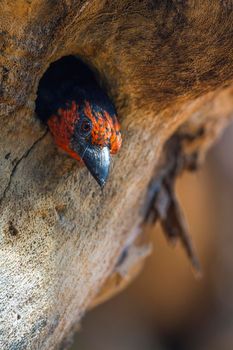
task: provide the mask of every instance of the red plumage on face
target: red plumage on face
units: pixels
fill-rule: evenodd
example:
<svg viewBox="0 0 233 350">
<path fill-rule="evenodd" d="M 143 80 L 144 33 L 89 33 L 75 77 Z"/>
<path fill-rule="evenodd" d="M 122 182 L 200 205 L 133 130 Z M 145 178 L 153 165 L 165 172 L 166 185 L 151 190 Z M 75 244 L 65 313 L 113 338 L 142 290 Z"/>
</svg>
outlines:
<svg viewBox="0 0 233 350">
<path fill-rule="evenodd" d="M 120 132 L 120 126 L 115 114 L 111 116 L 107 111 L 100 109 L 97 112 L 88 101 L 85 101 L 84 109 L 78 106 L 75 101 L 72 101 L 70 105 L 68 102 L 65 108 L 59 108 L 56 114 L 53 114 L 48 120 L 48 125 L 51 132 L 57 145 L 75 159 L 81 161 L 80 155 L 72 149 L 71 141 L 75 134 L 75 128 L 81 118 L 86 117 L 91 123 L 91 134 L 90 141 L 92 145 L 99 146 L 100 148 L 108 146 L 111 154 L 116 154 L 119 150 L 121 146 L 122 140 Z"/>
<path fill-rule="evenodd" d="M 78 107 L 74 101 L 72 101 L 70 108 L 67 103 L 67 108 L 63 109 L 64 108 L 58 108 L 57 114 L 53 114 L 48 120 L 48 124 L 49 128 L 57 146 L 62 149 L 71 156 L 79 161 L 81 160 L 80 156 L 74 151 L 70 147 L 70 143 L 73 133 L 74 135 L 75 124 L 79 118 L 78 111 L 77 112 Z"/>
<path fill-rule="evenodd" d="M 84 115 L 89 118 L 92 122 L 91 141 L 93 145 L 96 145 L 101 147 L 108 146 L 111 154 L 116 154 L 120 148 L 122 141 L 120 131 L 120 126 L 118 122 L 115 114 L 112 116 L 106 111 L 93 112 L 93 111 L 89 102 L 85 102 Z"/>
</svg>

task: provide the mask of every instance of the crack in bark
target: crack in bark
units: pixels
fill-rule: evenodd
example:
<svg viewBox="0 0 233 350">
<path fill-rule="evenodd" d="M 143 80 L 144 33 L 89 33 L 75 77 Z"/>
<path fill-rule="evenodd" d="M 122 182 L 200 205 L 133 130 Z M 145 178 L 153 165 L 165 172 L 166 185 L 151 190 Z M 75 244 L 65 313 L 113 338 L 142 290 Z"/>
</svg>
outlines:
<svg viewBox="0 0 233 350">
<path fill-rule="evenodd" d="M 8 191 L 11 185 L 12 181 L 13 178 L 19 165 L 23 159 L 27 158 L 36 145 L 41 141 L 42 141 L 47 134 L 48 132 L 48 130 L 47 130 L 35 141 L 34 142 L 26 152 L 18 159 L 11 172 L 9 180 L 7 185 L 4 190 L 2 195 L 0 198 L 0 205 L 1 205 L 3 200 L 5 199 L 7 191 Z"/>
</svg>

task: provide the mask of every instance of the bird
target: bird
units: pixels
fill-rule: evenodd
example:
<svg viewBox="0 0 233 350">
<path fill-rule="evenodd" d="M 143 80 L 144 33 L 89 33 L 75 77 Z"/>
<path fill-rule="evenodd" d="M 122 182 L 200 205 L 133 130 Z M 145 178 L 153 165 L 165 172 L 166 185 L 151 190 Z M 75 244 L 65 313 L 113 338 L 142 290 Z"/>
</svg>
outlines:
<svg viewBox="0 0 233 350">
<path fill-rule="evenodd" d="M 121 147 L 122 139 L 120 128 L 115 107 L 106 93 L 97 81 L 92 71 L 80 60 L 73 56 L 67 56 L 51 64 L 40 81 L 38 87 L 35 113 L 42 122 L 47 124 L 56 145 L 70 156 L 86 166 L 89 171 L 102 189 L 105 184 L 109 174 L 111 159 L 111 155 L 116 154 Z"/>
</svg>

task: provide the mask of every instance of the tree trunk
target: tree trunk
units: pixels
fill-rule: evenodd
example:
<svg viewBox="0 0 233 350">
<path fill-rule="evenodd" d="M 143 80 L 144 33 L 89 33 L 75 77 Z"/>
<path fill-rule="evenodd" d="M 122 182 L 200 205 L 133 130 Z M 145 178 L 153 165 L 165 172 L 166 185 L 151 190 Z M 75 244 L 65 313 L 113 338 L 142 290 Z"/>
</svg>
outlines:
<svg viewBox="0 0 233 350">
<path fill-rule="evenodd" d="M 3 0 L 0 5 L 0 102 L 1 124 L 0 157 L 1 170 L 0 185 L 1 196 L 0 243 L 0 349 L 64 349 L 68 338 L 87 309 L 124 287 L 139 269 L 140 261 L 149 253 L 148 244 L 138 238 L 141 233 L 146 199 L 151 178 L 167 167 L 162 160 L 165 142 L 175 133 L 182 136 L 181 153 L 199 158 L 216 138 L 233 114 L 233 16 L 231 1 L 160 1 L 146 0 L 142 1 L 72 0 L 47 1 Z M 56 148 L 50 135 L 34 114 L 36 94 L 39 81 L 51 62 L 55 61 L 66 55 L 76 55 L 91 67 L 115 103 L 122 126 L 123 146 L 118 156 L 114 156 L 110 179 L 102 192 L 85 169 Z"/>
</svg>

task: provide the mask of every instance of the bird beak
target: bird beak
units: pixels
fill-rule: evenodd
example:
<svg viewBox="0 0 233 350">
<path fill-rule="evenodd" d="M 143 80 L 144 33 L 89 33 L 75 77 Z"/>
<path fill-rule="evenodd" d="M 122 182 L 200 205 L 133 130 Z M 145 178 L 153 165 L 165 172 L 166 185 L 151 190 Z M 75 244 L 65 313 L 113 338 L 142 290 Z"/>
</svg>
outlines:
<svg viewBox="0 0 233 350">
<path fill-rule="evenodd" d="M 108 147 L 106 146 L 102 148 L 95 146 L 91 146 L 87 147 L 83 155 L 82 159 L 84 163 L 92 175 L 100 186 L 102 188 L 105 184 L 109 174 L 110 164 L 110 151 Z"/>
</svg>

